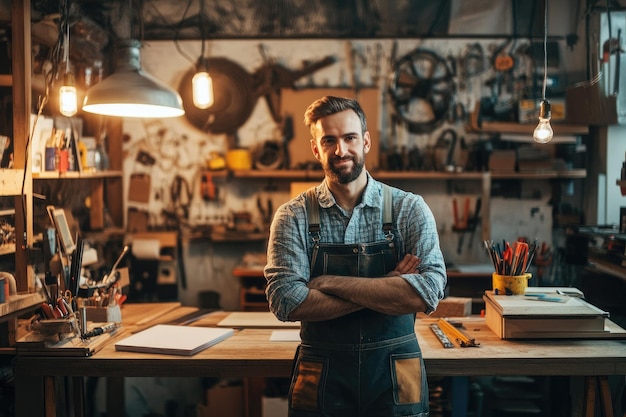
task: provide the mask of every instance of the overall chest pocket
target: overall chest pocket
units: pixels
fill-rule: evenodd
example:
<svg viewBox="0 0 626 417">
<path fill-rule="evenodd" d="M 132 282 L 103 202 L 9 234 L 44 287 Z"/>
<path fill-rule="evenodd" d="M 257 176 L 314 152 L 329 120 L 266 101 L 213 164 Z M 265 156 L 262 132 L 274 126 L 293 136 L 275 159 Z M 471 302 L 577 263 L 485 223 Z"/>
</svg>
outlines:
<svg viewBox="0 0 626 417">
<path fill-rule="evenodd" d="M 319 244 L 314 247 L 312 259 L 312 277 L 327 274 L 346 276 L 371 277 L 383 276 L 394 269 L 396 265 L 396 252 L 394 243 L 385 241 L 368 244 Z"/>
</svg>

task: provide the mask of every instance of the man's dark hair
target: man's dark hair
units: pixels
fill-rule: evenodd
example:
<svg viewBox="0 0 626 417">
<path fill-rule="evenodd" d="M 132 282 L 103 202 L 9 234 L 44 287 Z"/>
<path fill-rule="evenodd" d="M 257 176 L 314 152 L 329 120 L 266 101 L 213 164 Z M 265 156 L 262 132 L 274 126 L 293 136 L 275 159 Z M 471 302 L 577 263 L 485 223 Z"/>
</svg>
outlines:
<svg viewBox="0 0 626 417">
<path fill-rule="evenodd" d="M 362 133 L 363 135 L 367 130 L 367 125 L 366 116 L 360 105 L 356 100 L 343 97 L 329 96 L 325 96 L 311 103 L 304 113 L 304 123 L 310 130 L 313 137 L 314 135 L 313 125 L 320 119 L 327 116 L 347 110 L 353 110 L 357 115 L 361 121 Z"/>
</svg>

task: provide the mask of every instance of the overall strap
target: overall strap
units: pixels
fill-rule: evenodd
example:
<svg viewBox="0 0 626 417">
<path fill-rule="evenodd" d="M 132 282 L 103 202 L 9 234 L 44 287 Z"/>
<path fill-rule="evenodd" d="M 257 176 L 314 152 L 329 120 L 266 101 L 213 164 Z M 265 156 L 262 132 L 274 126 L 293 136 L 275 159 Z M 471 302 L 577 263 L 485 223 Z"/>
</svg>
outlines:
<svg viewBox="0 0 626 417">
<path fill-rule="evenodd" d="M 315 190 L 315 187 L 310 187 L 306 192 L 306 207 L 309 226 L 309 234 L 312 238 L 314 242 L 318 242 L 320 239 L 320 225 L 319 206 Z"/>
<path fill-rule="evenodd" d="M 384 202 L 383 211 L 383 231 L 387 236 L 392 232 L 393 228 L 393 219 L 392 196 L 392 192 L 391 188 L 387 184 L 383 184 L 383 204 Z"/>
<path fill-rule="evenodd" d="M 320 237 L 320 223 L 319 206 L 315 190 L 316 187 L 311 187 L 306 192 L 306 206 L 309 228 L 309 233 L 314 241 L 319 241 Z M 386 184 L 382 184 L 383 188 L 383 232 L 389 236 L 393 229 L 392 189 Z"/>
</svg>

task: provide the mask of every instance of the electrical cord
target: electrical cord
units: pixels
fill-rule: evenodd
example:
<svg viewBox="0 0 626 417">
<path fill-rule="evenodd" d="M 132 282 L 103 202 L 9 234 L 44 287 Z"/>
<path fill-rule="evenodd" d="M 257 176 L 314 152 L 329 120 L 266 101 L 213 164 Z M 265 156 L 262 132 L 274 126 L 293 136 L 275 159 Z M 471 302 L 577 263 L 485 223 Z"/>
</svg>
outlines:
<svg viewBox="0 0 626 417">
<path fill-rule="evenodd" d="M 176 28 L 174 36 L 174 43 L 177 50 L 184 58 L 188 60 L 195 65 L 195 60 L 189 55 L 183 51 L 179 44 L 179 37 L 180 31 L 184 22 L 193 0 L 188 0 L 187 4 L 183 13 L 183 15 Z M 202 47 L 203 48 L 202 52 L 202 56 L 204 56 L 204 41 Z M 201 0 L 200 2 L 202 5 L 204 0 Z M 204 31 L 204 28 L 201 28 L 201 31 Z M 204 33 L 203 36 L 204 39 Z"/>
<path fill-rule="evenodd" d="M 547 44 L 548 22 L 548 5 L 549 1 L 545 0 L 544 3 L 545 7 L 544 12 L 544 30 L 543 47 L 544 51 L 543 74 L 542 97 L 542 101 L 546 100 L 547 71 L 548 64 L 547 63 Z"/>
</svg>

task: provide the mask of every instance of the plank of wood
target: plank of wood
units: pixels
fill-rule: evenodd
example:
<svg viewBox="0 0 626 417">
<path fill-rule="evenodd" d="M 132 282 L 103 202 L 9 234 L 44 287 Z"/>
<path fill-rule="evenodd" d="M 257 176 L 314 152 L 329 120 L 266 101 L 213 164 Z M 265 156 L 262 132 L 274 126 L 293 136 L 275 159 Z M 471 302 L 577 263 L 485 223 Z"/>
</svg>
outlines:
<svg viewBox="0 0 626 417">
<path fill-rule="evenodd" d="M 281 322 L 270 312 L 232 312 L 217 324 L 218 326 L 223 327 L 246 328 L 300 328 L 300 322 Z"/>
<path fill-rule="evenodd" d="M 133 325 L 145 325 L 164 315 L 171 312 L 181 306 L 181 302 L 168 302 L 166 303 L 126 303 L 122 305 L 122 319 L 124 324 Z"/>
<path fill-rule="evenodd" d="M 39 306 L 45 300 L 45 296 L 39 292 L 35 292 L 33 293 L 11 295 L 7 302 L 0 304 L 0 317 L 6 317 L 6 316 L 19 314 L 25 310 Z"/>
</svg>

